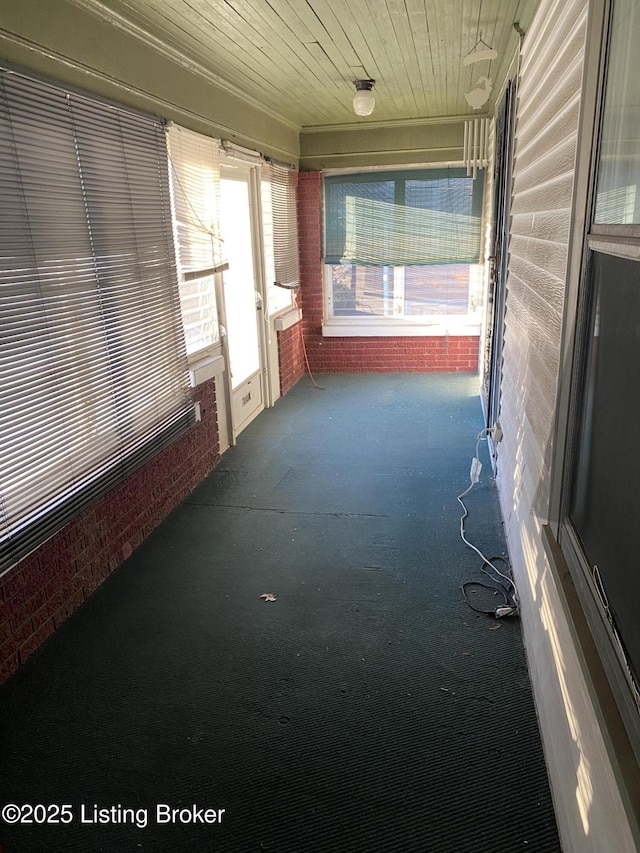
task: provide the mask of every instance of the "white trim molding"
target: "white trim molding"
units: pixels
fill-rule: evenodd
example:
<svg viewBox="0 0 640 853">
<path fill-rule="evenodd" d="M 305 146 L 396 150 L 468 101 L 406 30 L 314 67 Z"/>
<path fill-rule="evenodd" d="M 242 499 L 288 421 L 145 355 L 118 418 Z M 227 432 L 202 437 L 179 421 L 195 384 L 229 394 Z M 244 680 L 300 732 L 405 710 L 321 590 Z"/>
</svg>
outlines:
<svg viewBox="0 0 640 853">
<path fill-rule="evenodd" d="M 287 330 L 302 320 L 302 311 L 298 308 L 294 308 L 274 318 L 273 317 L 274 328 L 276 332 Z"/>
<path fill-rule="evenodd" d="M 199 360 L 190 365 L 189 371 L 191 386 L 195 387 L 211 379 L 221 375 L 226 369 L 226 364 L 224 356 L 220 355 L 214 355 Z"/>
<path fill-rule="evenodd" d="M 465 322 L 461 323 L 441 321 L 431 323 L 417 322 L 395 318 L 363 318 L 345 317 L 326 320 L 322 327 L 322 336 L 327 337 L 444 337 L 469 336 L 479 336 L 481 331 L 481 322 Z"/>
</svg>

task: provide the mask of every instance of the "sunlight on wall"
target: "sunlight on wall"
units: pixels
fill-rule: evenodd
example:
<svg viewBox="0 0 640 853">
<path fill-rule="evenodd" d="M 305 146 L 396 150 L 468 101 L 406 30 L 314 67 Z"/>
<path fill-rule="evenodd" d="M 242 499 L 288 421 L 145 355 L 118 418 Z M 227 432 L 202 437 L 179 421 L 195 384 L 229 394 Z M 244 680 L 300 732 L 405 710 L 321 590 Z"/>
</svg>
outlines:
<svg viewBox="0 0 640 853">
<path fill-rule="evenodd" d="M 590 764 L 585 755 L 581 733 L 581 729 L 569 688 L 566 662 L 557 626 L 558 620 L 550 602 L 558 594 L 553 587 L 553 581 L 549 574 L 550 570 L 545 568 L 544 575 L 540 580 L 540 618 L 543 626 L 549 635 L 550 645 L 554 658 L 559 685 L 570 733 L 578 751 L 579 759 L 576 771 L 576 800 L 585 834 L 589 834 L 589 814 L 593 801 L 593 789 Z M 530 536 L 526 537 L 530 545 Z M 539 560 L 544 555 L 538 555 Z"/>
<path fill-rule="evenodd" d="M 507 528 L 510 550 L 515 555 L 520 549 L 522 559 L 519 573 L 516 567 L 516 578 L 523 607 L 523 619 L 530 668 L 538 671 L 540 682 L 546 686 L 536 696 L 539 713 L 546 704 L 546 713 L 554 719 L 553 727 L 547 727 L 546 752 L 555 749 L 554 739 L 565 740 L 562 731 L 565 721 L 574 749 L 568 752 L 575 777 L 574 798 L 584 834 L 589 835 L 591 826 L 590 817 L 594 801 L 592 767 L 585 750 L 585 737 L 574 697 L 585 690 L 571 677 L 574 672 L 581 678 L 579 663 L 574 661 L 569 638 L 569 628 L 559 610 L 559 596 L 542 544 L 541 521 L 531 512 L 531 501 L 523 482 L 526 465 L 523 448 L 527 422 L 525 417 L 520 424 L 514 445 L 508 449 L 512 452 L 511 467 L 513 474 L 509 494 L 511 524 Z M 546 643 L 534 626 L 537 620 L 549 639 Z M 554 694 L 562 701 L 563 715 L 554 706 Z"/>
</svg>

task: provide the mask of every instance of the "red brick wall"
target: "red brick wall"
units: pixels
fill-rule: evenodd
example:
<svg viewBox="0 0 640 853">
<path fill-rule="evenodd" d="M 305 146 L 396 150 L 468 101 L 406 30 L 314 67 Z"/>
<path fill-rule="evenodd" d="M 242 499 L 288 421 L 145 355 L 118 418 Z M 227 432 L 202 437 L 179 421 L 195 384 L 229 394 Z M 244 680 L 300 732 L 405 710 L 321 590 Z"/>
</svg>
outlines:
<svg viewBox="0 0 640 853">
<path fill-rule="evenodd" d="M 305 366 L 301 324 L 298 323 L 288 329 L 278 333 L 279 372 L 280 378 L 280 393 L 284 396 L 305 373 Z"/>
<path fill-rule="evenodd" d="M 305 339 L 311 372 L 476 372 L 478 367 L 479 336 L 381 337 L 322 337 L 323 301 L 322 227 L 322 184 L 320 172 L 301 172 L 298 184 L 298 203 L 302 292 L 301 305 L 303 310 Z"/>
<path fill-rule="evenodd" d="M 323 338 L 319 329 L 315 327 L 307 331 L 307 347 L 312 371 L 329 373 L 348 372 L 476 372 L 478 365 L 478 337 L 469 336 L 431 337 L 367 337 Z"/>
<path fill-rule="evenodd" d="M 173 444 L 91 506 L 34 552 L 0 578 L 0 682 L 5 681 L 150 533 L 175 506 L 190 493 L 219 461 L 219 451 L 214 380 L 195 388 L 194 399 L 200 401 L 202 420 Z"/>
</svg>

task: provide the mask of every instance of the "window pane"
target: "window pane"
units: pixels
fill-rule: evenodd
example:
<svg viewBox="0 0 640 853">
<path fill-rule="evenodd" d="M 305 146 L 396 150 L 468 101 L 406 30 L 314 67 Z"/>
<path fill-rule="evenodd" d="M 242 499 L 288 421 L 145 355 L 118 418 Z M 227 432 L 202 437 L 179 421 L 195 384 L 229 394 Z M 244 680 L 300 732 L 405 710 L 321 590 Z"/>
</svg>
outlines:
<svg viewBox="0 0 640 853">
<path fill-rule="evenodd" d="M 256 293 L 253 262 L 251 218 L 248 179 L 221 178 L 222 234 L 230 267 L 223 274 L 226 316 L 232 389 L 236 389 L 249 377 L 260 369 L 260 360 L 258 330 L 256 319 Z"/>
<path fill-rule="evenodd" d="M 439 265 L 437 266 L 410 266 L 405 268 L 404 316 L 423 315 L 466 315 L 469 309 L 469 289 L 470 265 Z"/>
<path fill-rule="evenodd" d="M 344 256 L 358 260 L 367 260 L 363 256 L 368 253 L 373 255 L 374 247 L 368 245 L 375 230 L 375 252 L 389 252 L 394 224 L 394 212 L 395 183 L 391 180 L 373 180 L 369 182 L 341 180 L 337 181 L 327 177 L 325 181 L 325 253 L 328 260 L 339 260 Z M 357 229 L 360 222 L 364 225 Z"/>
<path fill-rule="evenodd" d="M 219 341 L 219 328 L 215 295 L 215 286 L 214 277 L 210 275 L 183 282 L 180 286 L 180 296 L 181 310 L 187 353 L 191 355 L 200 351 Z"/>
<path fill-rule="evenodd" d="M 331 317 L 348 316 L 407 317 L 433 316 L 468 316 L 476 312 L 482 302 L 483 266 L 470 264 L 423 266 L 365 266 L 344 264 L 331 266 Z"/>
<path fill-rule="evenodd" d="M 218 141 L 173 124 L 167 134 L 171 157 L 170 171 L 180 282 L 180 299 L 187 353 L 190 357 L 220 341 L 214 277 L 206 272 L 224 260 L 224 247 L 219 238 L 219 162 Z"/>
<path fill-rule="evenodd" d="M 637 72 L 638 44 L 640 40 L 640 7 L 636 0 L 616 0 L 613 18 L 603 120 L 595 219 L 595 223 L 620 224 L 631 224 L 640 223 L 640 104 L 640 76 Z"/>
<path fill-rule="evenodd" d="M 586 357 L 579 441 L 572 494 L 571 517 L 582 542 L 590 566 L 597 566 L 612 614 L 634 671 L 636 681 L 640 682 L 640 634 L 638 578 L 638 551 L 640 547 L 640 525 L 637 508 L 637 485 L 640 478 L 640 458 L 635 450 L 640 416 L 640 386 L 630 379 L 630 371 L 640 357 L 640 329 L 636 319 L 640 313 L 639 263 L 596 253 L 593 262 L 592 299 L 589 350 Z"/>
<path fill-rule="evenodd" d="M 344 265 L 335 265 L 331 267 L 332 275 L 333 316 L 393 316 L 393 267 Z"/>
<path fill-rule="evenodd" d="M 264 258 L 268 316 L 270 317 L 279 312 L 291 307 L 293 291 L 275 285 L 276 275 L 276 270 L 274 248 L 274 213 L 271 190 L 271 177 L 263 177 L 261 184 L 261 200 Z"/>
<path fill-rule="evenodd" d="M 483 180 L 481 175 L 475 181 L 465 175 L 465 170 L 449 168 L 351 174 L 325 177 L 325 263 L 330 264 L 382 265 L 457 264 L 476 262 L 480 256 L 481 216 Z"/>
<path fill-rule="evenodd" d="M 0 289 L 3 297 L 0 309 L 0 386 L 3 390 L 0 418 L 0 444 L 3 448 L 0 505 L 0 573 L 30 552 L 91 503 L 149 459 L 194 422 L 178 303 L 164 127 L 158 119 L 122 109 L 17 73 L 0 71 L 0 159 L 4 165 L 0 188 Z"/>
</svg>

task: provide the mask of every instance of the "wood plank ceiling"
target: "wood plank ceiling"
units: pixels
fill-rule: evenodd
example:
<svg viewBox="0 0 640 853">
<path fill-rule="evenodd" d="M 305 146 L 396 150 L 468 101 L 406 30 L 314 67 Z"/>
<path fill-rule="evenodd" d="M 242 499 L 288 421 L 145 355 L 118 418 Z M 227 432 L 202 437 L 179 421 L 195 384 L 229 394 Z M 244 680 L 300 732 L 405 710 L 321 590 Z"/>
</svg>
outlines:
<svg viewBox="0 0 640 853">
<path fill-rule="evenodd" d="M 494 97 L 513 57 L 518 41 L 514 23 L 526 32 L 540 0 L 73 0 L 76 4 L 151 43 L 177 60 L 215 79 L 296 127 L 341 126 L 361 122 L 389 122 L 492 113 L 493 97 L 476 113 L 465 100 L 465 94 L 478 86 L 479 79 L 486 76 L 494 81 Z M 375 78 L 376 109 L 370 118 L 356 118 L 352 109 L 355 79 Z M 498 58 L 463 66 L 462 60 L 481 38 L 498 52 Z"/>
</svg>

